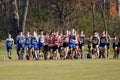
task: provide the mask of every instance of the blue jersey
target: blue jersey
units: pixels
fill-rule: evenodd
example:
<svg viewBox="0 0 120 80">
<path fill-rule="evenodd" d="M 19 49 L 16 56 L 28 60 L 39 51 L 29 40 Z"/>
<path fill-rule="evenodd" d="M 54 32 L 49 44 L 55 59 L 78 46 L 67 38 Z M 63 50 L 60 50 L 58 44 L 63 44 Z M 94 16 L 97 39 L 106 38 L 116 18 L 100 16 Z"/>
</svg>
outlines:
<svg viewBox="0 0 120 80">
<path fill-rule="evenodd" d="M 79 37 L 80 43 L 80 44 L 84 44 L 84 39 L 85 37 L 80 35 Z"/>
<path fill-rule="evenodd" d="M 14 42 L 13 38 L 7 38 L 6 41 L 6 48 L 8 49 L 12 49 L 13 43 Z"/>
<path fill-rule="evenodd" d="M 25 44 L 25 36 L 23 35 L 20 36 L 19 34 L 17 37 L 17 47 L 20 48 L 20 47 L 24 48 Z"/>
<path fill-rule="evenodd" d="M 25 40 L 26 38 L 25 43 L 26 45 L 30 45 L 31 43 L 31 36 L 27 37 L 26 35 L 26 37 Z"/>
<path fill-rule="evenodd" d="M 45 45 L 45 38 L 42 34 L 39 38 L 39 47 L 41 47 Z"/>
<path fill-rule="evenodd" d="M 32 48 L 35 48 L 33 49 L 38 50 L 38 42 L 36 37 L 35 36 L 31 36 L 31 40 Z"/>
<path fill-rule="evenodd" d="M 98 36 L 93 36 L 92 40 L 93 44 L 98 45 L 99 40 Z"/>
<path fill-rule="evenodd" d="M 76 48 L 76 42 L 73 40 L 77 40 L 76 39 L 75 35 L 70 35 L 69 38 L 69 47 L 72 48 Z"/>
<path fill-rule="evenodd" d="M 69 38 L 69 43 L 75 44 L 77 42 L 73 41 L 77 38 L 75 38 L 75 35 L 70 35 Z"/>
<path fill-rule="evenodd" d="M 28 37 L 27 35 L 26 37 L 25 40 L 26 38 L 25 43 L 26 47 L 28 47 L 30 49 L 32 47 L 31 42 L 31 36 Z"/>
<path fill-rule="evenodd" d="M 38 45 L 38 42 L 35 36 L 31 36 L 31 44 L 34 45 Z"/>
</svg>

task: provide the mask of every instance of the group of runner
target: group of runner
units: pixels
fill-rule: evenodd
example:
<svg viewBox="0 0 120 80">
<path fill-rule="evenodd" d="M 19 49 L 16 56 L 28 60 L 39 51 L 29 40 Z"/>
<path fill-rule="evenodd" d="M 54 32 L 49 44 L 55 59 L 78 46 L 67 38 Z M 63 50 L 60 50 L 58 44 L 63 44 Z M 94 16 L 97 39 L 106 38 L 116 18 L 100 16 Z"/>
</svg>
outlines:
<svg viewBox="0 0 120 80">
<path fill-rule="evenodd" d="M 30 32 L 27 32 L 24 36 L 22 32 L 19 32 L 19 34 L 16 39 L 17 44 L 17 50 L 18 60 L 23 60 L 25 52 L 27 54 L 25 55 L 27 60 L 31 60 L 33 59 L 38 60 L 43 56 L 45 60 L 50 59 L 56 59 L 54 60 L 61 59 L 83 59 L 85 57 L 84 50 L 84 44 L 87 43 L 88 45 L 88 53 L 86 57 L 88 58 L 92 58 L 94 54 L 95 56 L 95 58 L 107 58 L 109 55 L 109 50 L 111 42 L 112 42 L 113 46 L 114 54 L 114 58 L 118 58 L 119 57 L 120 45 L 120 37 L 116 35 L 112 41 L 111 40 L 110 36 L 109 36 L 107 31 L 103 31 L 102 34 L 98 35 L 100 34 L 96 31 L 94 31 L 93 35 L 88 37 L 90 38 L 87 40 L 85 40 L 85 35 L 83 31 L 82 30 L 78 33 L 75 29 L 70 30 L 72 31 L 67 30 L 65 34 L 59 34 L 59 32 L 58 31 L 54 31 L 49 34 L 44 34 L 44 33 L 41 29 L 40 34 L 39 36 L 36 31 L 33 31 L 33 32 L 31 35 Z M 7 39 L 6 40 L 6 47 L 8 55 L 8 58 L 11 59 L 12 57 L 12 49 L 14 42 L 13 38 L 11 38 L 11 34 L 9 34 Z"/>
</svg>

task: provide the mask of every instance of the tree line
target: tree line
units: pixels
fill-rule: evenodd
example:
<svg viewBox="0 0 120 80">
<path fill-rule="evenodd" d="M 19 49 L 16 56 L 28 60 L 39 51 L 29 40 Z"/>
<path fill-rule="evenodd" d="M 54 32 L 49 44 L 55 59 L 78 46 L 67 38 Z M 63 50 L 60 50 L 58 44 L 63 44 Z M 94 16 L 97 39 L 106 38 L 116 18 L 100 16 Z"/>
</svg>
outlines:
<svg viewBox="0 0 120 80">
<path fill-rule="evenodd" d="M 50 32 L 55 29 L 59 30 L 59 32 L 63 32 L 67 29 L 71 29 L 74 28 L 77 30 L 83 30 L 87 36 L 91 35 L 94 30 L 100 32 L 103 30 L 108 30 L 108 32 L 112 35 L 114 35 L 114 33 L 120 34 L 119 29 L 120 31 L 119 22 L 119 17 L 117 14 L 118 7 L 117 0 L 0 0 L 0 39 L 5 39 L 8 33 L 11 33 L 14 39 L 17 36 L 19 31 L 23 31 L 24 35 L 26 31 L 30 31 L 31 32 L 34 30 L 38 31 L 42 29 L 46 32 Z"/>
</svg>

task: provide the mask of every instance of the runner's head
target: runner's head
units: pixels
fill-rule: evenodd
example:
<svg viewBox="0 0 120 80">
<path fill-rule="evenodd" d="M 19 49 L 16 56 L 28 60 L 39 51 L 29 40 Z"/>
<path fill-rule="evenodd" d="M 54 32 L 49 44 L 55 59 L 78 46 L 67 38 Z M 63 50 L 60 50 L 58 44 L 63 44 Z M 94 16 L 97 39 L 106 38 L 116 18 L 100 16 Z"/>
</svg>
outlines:
<svg viewBox="0 0 120 80">
<path fill-rule="evenodd" d="M 44 33 L 42 29 L 40 32 L 40 35 L 43 35 Z"/>
<path fill-rule="evenodd" d="M 80 30 L 80 35 L 83 35 L 84 33 L 84 31 L 82 30 Z"/>
<path fill-rule="evenodd" d="M 114 40 L 117 40 L 118 39 L 118 35 L 117 34 L 114 36 Z"/>
<path fill-rule="evenodd" d="M 30 32 L 28 30 L 26 34 L 28 37 L 30 34 Z"/>
<path fill-rule="evenodd" d="M 33 36 L 37 36 L 37 32 L 35 31 L 33 31 Z"/>
<path fill-rule="evenodd" d="M 70 34 L 69 33 L 68 29 L 66 32 L 66 35 Z"/>
<path fill-rule="evenodd" d="M 106 34 L 105 29 L 102 33 L 102 35 L 105 35 Z"/>
<path fill-rule="evenodd" d="M 55 31 L 55 35 L 59 36 L 57 35 L 59 35 L 58 31 Z"/>
<path fill-rule="evenodd" d="M 97 36 L 98 35 L 97 31 L 94 31 L 94 36 Z"/>
<path fill-rule="evenodd" d="M 21 32 L 20 30 L 19 35 L 23 35 L 22 30 Z"/>
<path fill-rule="evenodd" d="M 11 34 L 8 34 L 8 38 L 11 38 Z"/>
<path fill-rule="evenodd" d="M 73 27 L 72 31 L 72 35 L 76 34 L 75 33 L 75 29 Z"/>
</svg>

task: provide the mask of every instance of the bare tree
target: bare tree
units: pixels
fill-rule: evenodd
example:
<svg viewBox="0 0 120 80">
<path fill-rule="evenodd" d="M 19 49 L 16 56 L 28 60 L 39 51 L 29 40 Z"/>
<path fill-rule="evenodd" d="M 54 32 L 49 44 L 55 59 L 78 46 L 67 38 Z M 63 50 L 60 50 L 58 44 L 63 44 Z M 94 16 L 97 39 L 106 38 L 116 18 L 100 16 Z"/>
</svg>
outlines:
<svg viewBox="0 0 120 80">
<path fill-rule="evenodd" d="M 25 34 L 25 26 L 27 14 L 28 10 L 29 0 L 23 0 L 23 8 L 22 15 L 20 19 L 21 24 L 20 25 L 20 30 L 24 32 L 22 33 Z"/>
<path fill-rule="evenodd" d="M 19 28 L 19 17 L 17 4 L 17 0 L 11 0 L 12 9 L 11 10 L 11 30 L 13 38 L 16 39 L 17 34 L 18 36 Z"/>
<path fill-rule="evenodd" d="M 62 27 L 63 33 L 66 28 L 65 26 L 67 17 L 71 15 L 74 11 L 78 0 L 49 0 L 51 8 L 52 13 L 52 17 L 54 20 L 54 21 L 58 26 Z"/>
<path fill-rule="evenodd" d="M 8 28 L 6 24 L 7 20 L 7 16 L 6 7 L 7 0 L 1 0 L 2 13 L 2 20 L 3 18 L 2 22 L 4 27 L 3 27 L 6 34 L 8 34 Z"/>
<path fill-rule="evenodd" d="M 11 0 L 11 7 L 12 5 L 11 10 L 11 29 L 14 40 L 18 34 L 19 31 L 23 31 L 21 32 L 25 33 L 25 25 L 27 14 L 28 8 L 29 0 L 22 0 L 22 6 L 23 4 L 22 9 L 22 11 L 18 9 L 18 4 L 17 0 Z M 21 16 L 19 13 L 21 13 L 22 12 Z M 19 2 L 20 2 L 20 1 L 19 0 Z M 20 5 L 20 4 L 19 3 L 19 5 Z"/>
</svg>

